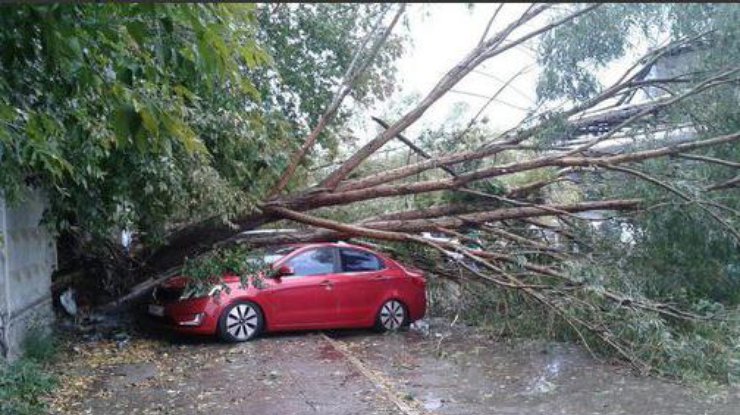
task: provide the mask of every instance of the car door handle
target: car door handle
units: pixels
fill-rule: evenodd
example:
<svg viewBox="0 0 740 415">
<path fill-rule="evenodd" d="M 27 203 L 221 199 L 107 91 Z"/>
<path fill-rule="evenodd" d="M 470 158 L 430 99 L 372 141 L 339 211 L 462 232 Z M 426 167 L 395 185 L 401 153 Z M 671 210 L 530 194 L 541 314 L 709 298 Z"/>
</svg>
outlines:
<svg viewBox="0 0 740 415">
<path fill-rule="evenodd" d="M 388 279 L 388 277 L 384 275 L 377 275 L 372 278 L 374 280 L 384 280 Z"/>
<path fill-rule="evenodd" d="M 332 289 L 333 285 L 333 283 L 332 282 L 328 280 L 323 280 L 319 285 L 327 288 L 328 289 Z"/>
</svg>

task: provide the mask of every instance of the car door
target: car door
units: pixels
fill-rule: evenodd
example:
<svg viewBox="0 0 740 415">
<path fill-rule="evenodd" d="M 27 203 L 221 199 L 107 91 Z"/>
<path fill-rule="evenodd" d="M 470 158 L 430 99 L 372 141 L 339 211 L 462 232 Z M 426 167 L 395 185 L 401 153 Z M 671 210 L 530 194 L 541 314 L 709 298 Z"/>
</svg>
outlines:
<svg viewBox="0 0 740 415">
<path fill-rule="evenodd" d="M 268 323 L 271 327 L 286 329 L 317 328 L 329 327 L 337 321 L 337 300 L 334 290 L 332 279 L 338 267 L 335 247 L 317 247 L 297 252 L 278 264 L 293 268 L 294 274 L 274 281 L 263 295 L 268 297 L 270 312 Z"/>
<path fill-rule="evenodd" d="M 381 258 L 369 251 L 351 248 L 338 248 L 341 269 L 335 278 L 334 290 L 338 300 L 340 321 L 345 325 L 366 325 L 374 320 L 377 310 L 385 294 L 390 283 L 389 271 Z"/>
</svg>

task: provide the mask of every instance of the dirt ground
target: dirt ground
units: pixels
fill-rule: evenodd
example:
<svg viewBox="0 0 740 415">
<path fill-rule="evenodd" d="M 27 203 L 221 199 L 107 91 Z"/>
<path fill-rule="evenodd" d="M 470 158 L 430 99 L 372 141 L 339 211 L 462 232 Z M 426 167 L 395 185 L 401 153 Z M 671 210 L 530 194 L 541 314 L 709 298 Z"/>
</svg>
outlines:
<svg viewBox="0 0 740 415">
<path fill-rule="evenodd" d="M 576 346 L 530 341 L 495 341 L 482 331 L 457 325 L 451 327 L 446 320 L 432 320 L 426 328 L 397 333 L 381 334 L 360 330 L 325 333 L 310 332 L 269 335 L 244 344 L 228 345 L 205 339 L 191 339 L 156 335 L 75 343 L 58 367 L 63 385 L 50 402 L 52 413 L 67 414 L 342 414 L 659 414 L 671 415 L 719 414 L 736 415 L 740 406 L 740 388 L 714 388 L 708 392 L 649 377 L 635 377 L 626 367 L 598 362 Z"/>
</svg>

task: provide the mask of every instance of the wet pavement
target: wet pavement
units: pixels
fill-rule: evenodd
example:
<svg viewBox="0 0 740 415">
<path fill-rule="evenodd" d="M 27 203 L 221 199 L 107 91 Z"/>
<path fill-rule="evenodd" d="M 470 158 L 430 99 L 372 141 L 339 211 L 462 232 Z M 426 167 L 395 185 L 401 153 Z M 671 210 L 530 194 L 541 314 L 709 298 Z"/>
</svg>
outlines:
<svg viewBox="0 0 740 415">
<path fill-rule="evenodd" d="M 692 414 L 738 415 L 740 406 L 740 388 L 717 387 L 707 392 L 655 378 L 634 376 L 626 367 L 597 362 L 576 346 L 532 341 L 495 341 L 487 334 L 472 328 L 453 326 L 443 320 L 434 320 L 427 332 L 416 331 L 382 334 L 359 330 L 326 333 L 333 341 L 316 332 L 270 335 L 244 344 L 228 345 L 212 341 L 164 338 L 133 338 L 127 342 L 103 341 L 76 345 L 59 367 L 64 384 L 52 403 L 53 413 L 116 414 L 399 414 L 399 401 L 410 408 L 406 413 L 423 414 Z"/>
</svg>

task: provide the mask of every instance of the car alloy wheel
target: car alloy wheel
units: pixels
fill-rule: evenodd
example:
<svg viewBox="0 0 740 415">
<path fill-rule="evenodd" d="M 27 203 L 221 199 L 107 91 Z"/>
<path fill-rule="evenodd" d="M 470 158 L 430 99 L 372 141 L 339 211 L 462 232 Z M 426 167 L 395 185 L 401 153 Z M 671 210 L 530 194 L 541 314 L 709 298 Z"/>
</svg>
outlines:
<svg viewBox="0 0 740 415">
<path fill-rule="evenodd" d="M 221 318 L 220 325 L 220 334 L 223 339 L 232 342 L 241 342 L 249 340 L 258 334 L 262 330 L 264 320 L 261 310 L 254 303 L 248 302 L 238 302 L 226 309 Z"/>
<path fill-rule="evenodd" d="M 405 324 L 406 320 L 406 310 L 403 304 L 396 300 L 390 300 L 382 305 L 378 318 L 379 328 L 392 331 L 397 330 Z"/>
</svg>

